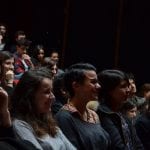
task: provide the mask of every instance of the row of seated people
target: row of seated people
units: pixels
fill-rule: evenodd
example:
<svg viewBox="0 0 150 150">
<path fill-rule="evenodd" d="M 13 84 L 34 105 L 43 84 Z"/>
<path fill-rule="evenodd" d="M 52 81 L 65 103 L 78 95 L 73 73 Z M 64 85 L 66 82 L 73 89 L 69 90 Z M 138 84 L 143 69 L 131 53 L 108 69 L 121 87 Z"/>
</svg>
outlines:
<svg viewBox="0 0 150 150">
<path fill-rule="evenodd" d="M 52 54 L 48 57 L 45 57 L 44 53 L 45 53 L 44 49 L 42 45 L 36 45 L 35 49 L 34 50 L 34 56 L 29 56 L 29 54 L 27 54 L 28 42 L 27 40 L 19 40 L 16 47 L 17 49 L 17 51 L 13 54 L 8 51 L 1 51 L 0 54 L 0 65 L 1 71 L 0 84 L 4 87 L 10 91 L 9 89 L 17 84 L 20 78 L 24 73 L 25 72 L 32 68 L 36 68 L 42 66 L 46 66 L 50 68 L 54 76 L 58 73 L 60 73 L 64 71 L 60 69 L 58 67 L 59 54 L 58 51 L 53 50 L 51 53 Z"/>
<path fill-rule="evenodd" d="M 48 150 L 52 149 L 57 150 L 72 150 L 76 149 L 81 150 L 114 150 L 118 149 L 123 150 L 140 150 L 149 149 L 149 135 L 147 132 L 140 134 L 144 137 L 147 137 L 143 143 L 131 119 L 129 119 L 124 111 L 128 101 L 132 99 L 130 97 L 131 93 L 131 89 L 129 82 L 129 76 L 121 70 L 110 69 L 101 71 L 98 74 L 96 69 L 92 64 L 86 63 L 78 63 L 70 66 L 61 74 L 57 75 L 54 77 L 51 71 L 46 67 L 40 67 L 28 70 L 22 76 L 13 91 L 11 97 L 9 97 L 2 87 L 0 90 L 1 100 L 2 101 L 0 109 L 2 115 L 1 119 L 2 125 L 6 130 L 3 129 L 5 137 L 12 137 L 21 143 L 23 142 L 28 143 L 28 149 L 34 148 L 32 149 Z M 98 101 L 97 109 L 92 110 L 87 104 L 92 100 Z M 141 114 L 149 119 L 149 105 L 147 105 L 147 109 Z M 4 147 L 4 143 L 10 144 L 6 138 L 1 138 L 2 144 Z M 138 131 L 143 131 L 140 125 L 136 124 Z M 144 129 L 149 132 L 149 124 Z M 8 97 L 10 102 L 10 106 L 8 106 Z M 8 130 L 12 132 L 6 134 Z M 144 123 L 142 121 L 142 128 Z"/>
</svg>

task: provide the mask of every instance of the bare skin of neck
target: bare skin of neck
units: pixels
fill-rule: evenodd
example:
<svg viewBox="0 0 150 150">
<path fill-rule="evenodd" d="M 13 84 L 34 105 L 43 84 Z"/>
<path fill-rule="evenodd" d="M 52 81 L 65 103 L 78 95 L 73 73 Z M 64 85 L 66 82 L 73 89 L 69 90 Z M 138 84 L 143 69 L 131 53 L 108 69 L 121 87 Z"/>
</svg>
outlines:
<svg viewBox="0 0 150 150">
<path fill-rule="evenodd" d="M 76 106 L 76 108 L 80 113 L 82 116 L 84 115 L 86 110 L 86 106 L 87 102 L 86 102 L 82 99 L 72 98 L 71 97 L 70 102 L 75 108 Z"/>
</svg>

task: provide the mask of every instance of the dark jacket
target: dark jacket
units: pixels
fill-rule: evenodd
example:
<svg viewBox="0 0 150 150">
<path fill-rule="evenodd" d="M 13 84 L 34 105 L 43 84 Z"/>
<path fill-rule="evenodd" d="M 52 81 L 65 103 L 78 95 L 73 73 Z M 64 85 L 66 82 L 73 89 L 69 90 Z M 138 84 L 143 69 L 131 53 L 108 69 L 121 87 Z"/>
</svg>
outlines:
<svg viewBox="0 0 150 150">
<path fill-rule="evenodd" d="M 25 140 L 23 140 L 17 139 L 15 134 L 13 130 L 13 126 L 11 126 L 7 128 L 5 127 L 0 127 L 0 150 L 36 150 L 36 149 L 33 145 L 33 144 Z"/>
<path fill-rule="evenodd" d="M 138 135 L 141 140 L 142 144 L 143 143 L 145 150 L 150 150 L 150 141 L 149 143 L 150 137 L 150 111 L 149 113 L 145 113 L 140 116 L 139 117 L 136 122 L 136 125 L 135 125 L 137 132 Z"/>
<path fill-rule="evenodd" d="M 142 150 L 144 149 L 143 146 L 137 136 L 134 128 L 131 123 L 127 120 L 124 121 L 127 123 L 129 131 L 131 137 L 130 138 L 132 142 L 133 147 L 132 148 L 128 148 L 127 145 L 128 139 L 127 139 L 124 131 L 122 127 L 122 120 L 120 115 L 115 112 L 112 112 L 108 106 L 104 104 L 100 104 L 97 110 L 97 114 L 99 115 L 101 122 L 101 123 L 103 127 L 110 135 L 112 144 L 111 149 L 114 150 Z"/>
<path fill-rule="evenodd" d="M 0 150 L 37 150 L 30 142 L 23 140 L 19 140 L 11 138 L 2 138 L 4 139 L 0 139 Z"/>
</svg>

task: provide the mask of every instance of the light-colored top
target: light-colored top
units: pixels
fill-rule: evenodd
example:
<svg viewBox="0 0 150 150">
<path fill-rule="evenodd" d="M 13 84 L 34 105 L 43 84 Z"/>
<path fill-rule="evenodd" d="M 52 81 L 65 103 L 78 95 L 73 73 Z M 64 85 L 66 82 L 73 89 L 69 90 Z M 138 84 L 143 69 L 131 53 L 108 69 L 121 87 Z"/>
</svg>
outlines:
<svg viewBox="0 0 150 150">
<path fill-rule="evenodd" d="M 15 119 L 13 122 L 13 128 L 16 135 L 19 139 L 21 139 L 26 140 L 30 142 L 34 145 L 36 149 L 43 150 L 76 150 L 76 149 L 69 141 L 58 127 L 58 132 L 55 137 L 52 137 L 49 135 L 48 134 L 40 138 L 36 136 L 34 131 L 32 127 L 26 122 L 21 120 Z"/>
</svg>

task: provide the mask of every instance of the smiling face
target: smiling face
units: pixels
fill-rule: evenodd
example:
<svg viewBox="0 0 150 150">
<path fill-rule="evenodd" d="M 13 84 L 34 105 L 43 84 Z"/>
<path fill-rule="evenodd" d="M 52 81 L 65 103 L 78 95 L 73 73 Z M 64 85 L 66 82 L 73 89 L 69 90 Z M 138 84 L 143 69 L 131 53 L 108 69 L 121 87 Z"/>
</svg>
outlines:
<svg viewBox="0 0 150 150">
<path fill-rule="evenodd" d="M 135 107 L 131 109 L 126 112 L 127 117 L 130 118 L 135 118 L 137 114 L 137 107 Z"/>
<path fill-rule="evenodd" d="M 136 87 L 135 81 L 133 79 L 129 79 L 129 86 L 130 94 L 131 96 L 135 94 L 137 90 Z"/>
<path fill-rule="evenodd" d="M 123 102 L 127 100 L 129 92 L 128 82 L 126 80 L 122 80 L 122 82 L 121 80 L 118 86 L 117 86 L 112 90 L 111 90 L 109 94 L 111 98 L 111 101 L 112 105 L 116 105 L 116 107 L 121 105 Z"/>
<path fill-rule="evenodd" d="M 86 103 L 91 100 L 97 100 L 98 98 L 98 94 L 100 87 L 99 83 L 98 82 L 97 75 L 95 71 L 85 71 L 85 78 L 83 83 L 76 83 L 75 82 L 76 86 L 74 86 L 75 91 L 75 95 L 80 98 L 84 100 L 85 102 Z"/>
<path fill-rule="evenodd" d="M 34 103 L 36 107 L 36 110 L 37 114 L 41 114 L 48 113 L 50 111 L 51 105 L 53 101 L 55 98 L 53 93 L 52 92 L 52 80 L 48 79 L 49 78 L 44 78 L 41 82 L 41 83 L 38 89 L 35 94 L 35 99 Z"/>
<path fill-rule="evenodd" d="M 51 59 L 52 60 L 56 62 L 56 64 L 59 60 L 59 56 L 58 52 L 53 52 L 50 57 Z"/>
<path fill-rule="evenodd" d="M 3 62 L 2 67 L 2 68 L 4 75 L 7 71 L 11 70 L 12 72 L 14 69 L 14 58 L 9 58 L 11 59 L 7 59 Z"/>
</svg>

